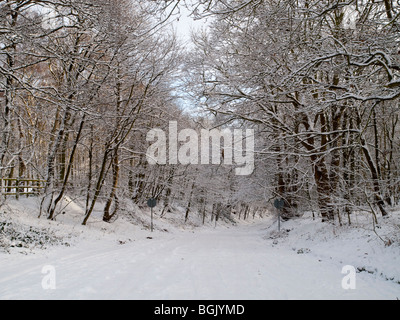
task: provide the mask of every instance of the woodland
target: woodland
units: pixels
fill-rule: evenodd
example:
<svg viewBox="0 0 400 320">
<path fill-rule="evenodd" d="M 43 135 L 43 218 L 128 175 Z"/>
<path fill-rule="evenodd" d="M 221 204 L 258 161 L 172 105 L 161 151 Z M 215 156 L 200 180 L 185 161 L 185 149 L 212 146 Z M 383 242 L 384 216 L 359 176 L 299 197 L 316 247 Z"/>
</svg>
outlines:
<svg viewBox="0 0 400 320">
<path fill-rule="evenodd" d="M 24 189 L 36 190 L 40 199 L 40 217 L 52 220 L 64 212 L 61 203 L 66 195 L 86 204 L 82 224 L 87 224 L 94 210 L 101 204 L 103 221 L 114 222 L 123 207 L 125 198 L 145 207 L 148 198 L 156 198 L 163 209 L 161 215 L 170 214 L 175 203 L 186 207 L 186 219 L 191 214 L 199 214 L 206 220 L 234 214 L 244 218 L 253 216 L 272 206 L 274 199 L 284 199 L 283 219 L 291 219 L 311 210 L 319 220 L 351 223 L 354 211 L 366 211 L 374 217 L 389 215 L 389 207 L 399 205 L 400 195 L 400 107 L 400 4 L 393 0 L 174 0 L 0 0 L 0 206 Z M 235 166 L 225 164 L 223 147 L 220 165 L 151 164 L 146 160 L 147 133 L 155 127 L 167 131 L 172 120 L 182 129 L 254 129 L 255 168 L 250 176 L 235 175 Z M 192 45 L 183 45 L 172 26 L 183 10 L 190 11 L 192 19 L 205 21 L 204 28 L 192 33 Z M 33 184 L 23 188 L 18 181 Z"/>
</svg>

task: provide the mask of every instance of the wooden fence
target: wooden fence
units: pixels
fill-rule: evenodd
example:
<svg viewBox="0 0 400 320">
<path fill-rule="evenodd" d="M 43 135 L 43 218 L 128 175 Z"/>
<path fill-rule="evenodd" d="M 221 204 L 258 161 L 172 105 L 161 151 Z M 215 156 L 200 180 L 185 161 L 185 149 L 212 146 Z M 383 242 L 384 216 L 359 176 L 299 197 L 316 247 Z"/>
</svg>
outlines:
<svg viewBox="0 0 400 320">
<path fill-rule="evenodd" d="M 46 181 L 42 180 L 29 179 L 7 178 L 0 178 L 0 196 L 14 196 L 18 199 L 20 196 L 24 195 L 28 197 L 32 195 L 36 196 L 42 193 L 45 187 Z"/>
</svg>

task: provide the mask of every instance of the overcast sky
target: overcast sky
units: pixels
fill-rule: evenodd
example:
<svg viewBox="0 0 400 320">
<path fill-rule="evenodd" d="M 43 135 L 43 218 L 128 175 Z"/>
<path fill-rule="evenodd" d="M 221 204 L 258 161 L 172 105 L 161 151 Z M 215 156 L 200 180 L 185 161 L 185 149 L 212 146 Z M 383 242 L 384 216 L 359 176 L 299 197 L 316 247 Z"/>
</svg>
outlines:
<svg viewBox="0 0 400 320">
<path fill-rule="evenodd" d="M 185 42 L 190 42 L 191 38 L 191 31 L 195 31 L 199 30 L 203 27 L 205 26 L 206 22 L 205 20 L 194 20 L 190 15 L 191 12 L 185 8 L 181 8 L 181 15 L 179 19 L 179 21 L 175 21 L 174 26 L 175 27 L 177 31 L 177 35 Z"/>
</svg>

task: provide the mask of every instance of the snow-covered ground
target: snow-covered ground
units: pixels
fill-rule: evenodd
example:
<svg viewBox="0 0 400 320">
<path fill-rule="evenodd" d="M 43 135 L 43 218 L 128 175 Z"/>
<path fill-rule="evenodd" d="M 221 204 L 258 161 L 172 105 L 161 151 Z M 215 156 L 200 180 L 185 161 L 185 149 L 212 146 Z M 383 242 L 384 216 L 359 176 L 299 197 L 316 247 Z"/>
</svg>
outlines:
<svg viewBox="0 0 400 320">
<path fill-rule="evenodd" d="M 43 231 L 46 236 L 40 248 L 9 243 L 8 252 L 0 251 L 0 299 L 107 299 L 196 300 L 237 299 L 241 300 L 290 299 L 400 299 L 400 272 L 399 213 L 393 213 L 391 217 L 380 222 L 381 227 L 374 232 L 368 218 L 363 215 L 353 217 L 354 225 L 340 227 L 314 220 L 309 216 L 283 223 L 281 233 L 277 233 L 277 225 L 274 217 L 237 222 L 235 226 L 228 222 L 221 222 L 215 229 L 211 223 L 204 227 L 198 226 L 194 220 L 186 228 L 178 223 L 184 217 L 171 213 L 163 220 L 156 214 L 155 220 L 156 230 L 151 234 L 147 227 L 130 223 L 131 219 L 121 218 L 112 224 L 101 223 L 99 218 L 94 217 L 89 225 L 85 227 L 76 222 L 82 217 L 78 204 L 73 204 L 65 215 L 59 216 L 56 223 L 37 218 L 37 204 L 31 200 L 13 201 L 1 209 L 0 218 L 12 220 L 14 224 L 33 236 Z M 341 272 L 345 265 L 353 266 L 357 272 L 355 276 L 355 289 L 344 289 L 341 282 L 351 274 Z M 137 214 L 137 219 L 146 224 L 149 220 L 148 212 Z M 387 247 L 389 238 L 392 243 Z"/>
</svg>

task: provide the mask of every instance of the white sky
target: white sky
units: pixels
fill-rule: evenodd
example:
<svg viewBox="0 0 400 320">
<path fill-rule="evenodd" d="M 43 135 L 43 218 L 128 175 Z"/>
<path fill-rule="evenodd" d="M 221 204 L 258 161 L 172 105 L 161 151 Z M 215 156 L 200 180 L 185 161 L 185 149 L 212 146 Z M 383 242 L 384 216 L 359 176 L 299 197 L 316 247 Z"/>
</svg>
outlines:
<svg viewBox="0 0 400 320">
<path fill-rule="evenodd" d="M 207 21 L 205 20 L 195 20 L 191 17 L 190 16 L 191 12 L 185 8 L 181 7 L 181 15 L 179 19 L 179 21 L 175 21 L 174 23 L 174 27 L 177 31 L 177 35 L 186 43 L 190 43 L 191 39 L 191 32 L 193 31 L 195 32 L 200 30 L 206 25 Z"/>
</svg>

